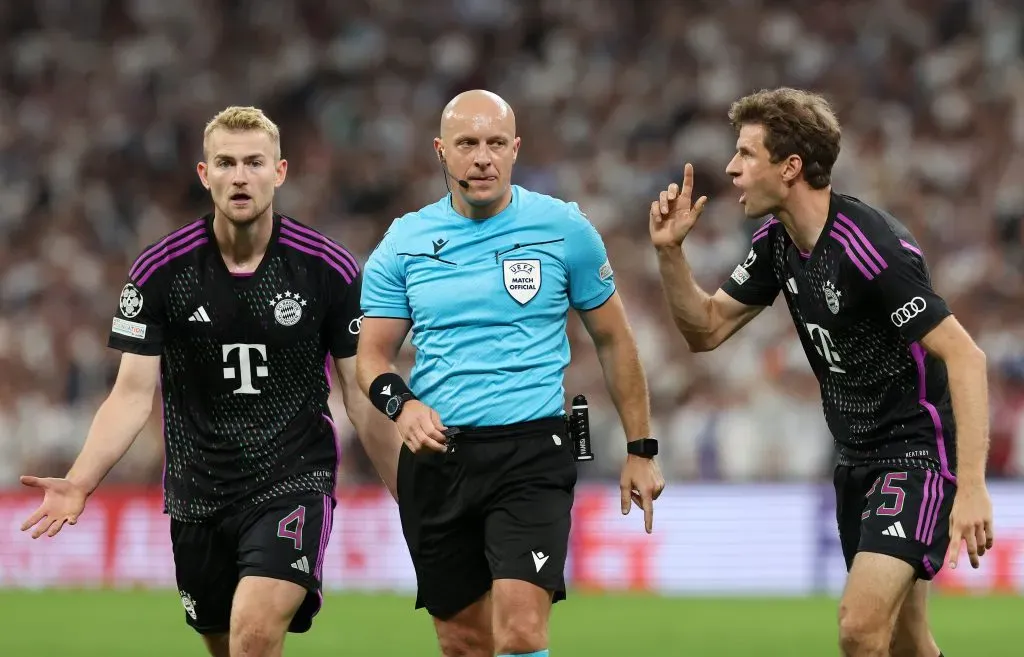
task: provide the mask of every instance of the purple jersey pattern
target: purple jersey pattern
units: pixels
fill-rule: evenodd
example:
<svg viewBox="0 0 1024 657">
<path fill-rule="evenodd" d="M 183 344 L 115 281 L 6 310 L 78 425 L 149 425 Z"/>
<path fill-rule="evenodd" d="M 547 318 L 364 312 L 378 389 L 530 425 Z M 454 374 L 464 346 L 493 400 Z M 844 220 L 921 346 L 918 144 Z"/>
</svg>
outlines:
<svg viewBox="0 0 1024 657">
<path fill-rule="evenodd" d="M 933 290 L 924 255 L 909 231 L 890 215 L 849 196 L 832 193 L 828 221 L 811 253 L 801 253 L 779 221 L 770 217 L 754 231 L 750 253 L 721 287 L 726 293 L 744 304 L 768 306 L 782 291 L 808 360 L 820 384 L 824 414 L 835 440 L 840 465 L 878 464 L 934 470 L 950 480 L 955 479 L 955 432 L 945 364 L 923 349 L 919 340 L 951 313 L 945 301 Z"/>
<path fill-rule="evenodd" d="M 330 390 L 329 359 L 354 357 L 359 331 L 361 270 L 356 260 L 341 245 L 295 220 L 275 214 L 271 242 L 257 270 L 250 276 L 230 274 L 216 246 L 211 214 L 174 231 L 144 250 L 131 268 L 114 317 L 108 345 L 124 352 L 161 357 L 161 390 L 165 445 L 164 510 L 177 521 L 196 522 L 293 492 L 303 491 L 334 495 L 338 454 L 337 438 L 327 401 Z"/>
</svg>

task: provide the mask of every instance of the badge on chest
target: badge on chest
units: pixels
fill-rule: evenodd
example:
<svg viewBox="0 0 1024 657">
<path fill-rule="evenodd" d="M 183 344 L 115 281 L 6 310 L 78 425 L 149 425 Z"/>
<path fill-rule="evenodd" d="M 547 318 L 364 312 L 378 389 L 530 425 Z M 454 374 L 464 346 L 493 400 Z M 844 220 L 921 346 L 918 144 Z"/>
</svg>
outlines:
<svg viewBox="0 0 1024 657">
<path fill-rule="evenodd" d="M 842 294 L 841 292 L 837 290 L 832 282 L 826 279 L 823 288 L 824 300 L 829 310 L 833 315 L 837 315 L 840 310 L 840 305 Z"/>
<path fill-rule="evenodd" d="M 521 305 L 525 305 L 535 297 L 540 289 L 542 280 L 541 263 L 540 259 L 509 259 L 503 261 L 503 277 L 505 289 L 514 300 Z"/>
<path fill-rule="evenodd" d="M 303 313 L 303 308 L 309 303 L 298 294 L 286 291 L 282 294 L 277 294 L 270 302 L 276 323 L 282 326 L 293 326 L 301 320 Z"/>
</svg>

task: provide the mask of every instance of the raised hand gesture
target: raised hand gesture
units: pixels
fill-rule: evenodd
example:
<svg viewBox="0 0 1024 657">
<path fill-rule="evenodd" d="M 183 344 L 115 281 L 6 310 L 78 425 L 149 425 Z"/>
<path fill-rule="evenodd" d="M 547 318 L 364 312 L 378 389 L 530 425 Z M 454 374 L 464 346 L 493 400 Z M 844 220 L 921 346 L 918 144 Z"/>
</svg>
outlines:
<svg viewBox="0 0 1024 657">
<path fill-rule="evenodd" d="M 652 244 L 656 247 L 679 247 L 700 216 L 707 202 L 707 196 L 702 196 L 691 206 L 693 187 L 693 167 L 688 162 L 684 168 L 682 191 L 676 183 L 671 183 L 666 190 L 661 192 L 657 201 L 652 202 L 650 209 L 649 227 Z"/>
</svg>

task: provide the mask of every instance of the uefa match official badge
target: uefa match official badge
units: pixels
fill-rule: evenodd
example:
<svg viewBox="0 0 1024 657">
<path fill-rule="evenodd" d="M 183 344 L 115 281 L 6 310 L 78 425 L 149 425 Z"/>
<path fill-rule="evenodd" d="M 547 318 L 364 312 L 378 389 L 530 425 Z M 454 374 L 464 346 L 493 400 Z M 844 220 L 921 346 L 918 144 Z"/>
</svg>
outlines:
<svg viewBox="0 0 1024 657">
<path fill-rule="evenodd" d="M 308 302 L 300 297 L 298 293 L 293 293 L 287 291 L 282 294 L 278 294 L 271 300 L 270 304 L 274 309 L 274 315 L 276 322 L 284 326 L 293 326 L 299 322 L 303 313 L 303 308 Z"/>
<path fill-rule="evenodd" d="M 830 281 L 826 280 L 823 289 L 826 303 L 830 311 L 834 314 L 838 314 L 840 307 L 839 305 L 841 296 L 841 292 L 835 289 L 834 285 Z"/>
<path fill-rule="evenodd" d="M 503 261 L 503 277 L 505 288 L 512 298 L 520 305 L 524 305 L 533 299 L 537 294 L 541 285 L 541 261 L 537 259 L 516 259 Z"/>
</svg>

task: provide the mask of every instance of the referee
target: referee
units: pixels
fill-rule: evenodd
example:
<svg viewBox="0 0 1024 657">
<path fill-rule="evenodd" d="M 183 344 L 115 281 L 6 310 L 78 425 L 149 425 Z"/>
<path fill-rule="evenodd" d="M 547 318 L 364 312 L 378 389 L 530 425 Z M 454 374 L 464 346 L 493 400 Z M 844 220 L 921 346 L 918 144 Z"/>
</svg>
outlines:
<svg viewBox="0 0 1024 657">
<path fill-rule="evenodd" d="M 569 307 L 575 308 L 592 338 L 629 444 L 620 482 L 623 514 L 629 511 L 631 500 L 644 510 L 646 530 L 652 531 L 653 503 L 665 485 L 655 459 L 658 443 L 650 438 L 648 393 L 644 373 L 602 240 L 577 206 L 515 186 L 509 182 L 520 144 L 511 107 L 494 93 L 475 89 L 456 96 L 444 109 L 434 147 L 452 193 L 435 203 L 395 220 L 365 266 L 361 300 L 364 317 L 357 356 L 358 381 L 375 406 L 396 422 L 404 443 L 398 462 L 399 514 L 418 580 L 417 608 L 425 607 L 433 618 L 442 652 L 447 656 L 548 656 L 548 620 L 552 603 L 565 598 L 564 569 L 577 471 L 564 420 L 563 372 L 570 358 L 566 327 Z M 416 357 L 408 385 L 395 371 L 394 360 L 411 327 Z"/>
</svg>

